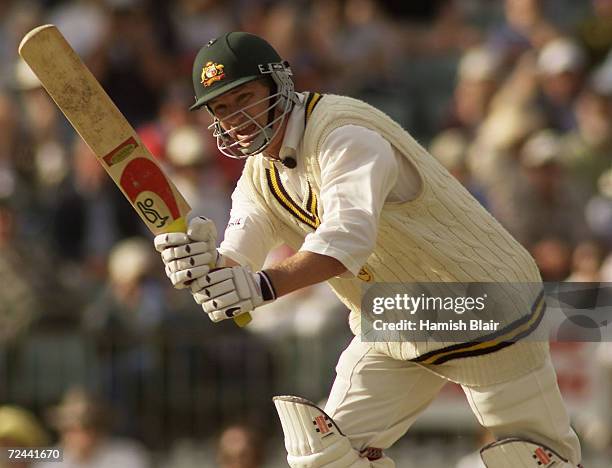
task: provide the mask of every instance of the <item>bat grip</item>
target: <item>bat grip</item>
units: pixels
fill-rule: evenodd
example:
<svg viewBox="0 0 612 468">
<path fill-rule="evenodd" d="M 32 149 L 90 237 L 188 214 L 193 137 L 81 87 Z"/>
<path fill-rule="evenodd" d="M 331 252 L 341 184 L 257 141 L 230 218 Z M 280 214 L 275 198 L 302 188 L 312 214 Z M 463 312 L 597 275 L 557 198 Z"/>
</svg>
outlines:
<svg viewBox="0 0 612 468">
<path fill-rule="evenodd" d="M 250 323 L 252 319 L 251 313 L 247 312 L 245 313 L 237 316 L 233 319 L 236 324 L 240 327 L 244 327 Z"/>
</svg>

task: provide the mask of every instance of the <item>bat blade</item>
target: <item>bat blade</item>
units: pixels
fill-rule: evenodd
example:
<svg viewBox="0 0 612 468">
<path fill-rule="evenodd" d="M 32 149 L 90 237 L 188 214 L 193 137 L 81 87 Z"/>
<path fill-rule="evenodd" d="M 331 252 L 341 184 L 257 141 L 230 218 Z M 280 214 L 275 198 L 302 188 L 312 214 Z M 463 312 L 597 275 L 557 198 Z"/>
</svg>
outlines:
<svg viewBox="0 0 612 468">
<path fill-rule="evenodd" d="M 147 226 L 155 235 L 166 232 L 185 230 L 185 216 L 190 212 L 190 207 L 143 144 L 135 131 L 57 28 L 52 25 L 45 25 L 34 29 L 25 36 L 19 47 L 19 53 L 37 76 L 48 93 L 134 207 Z"/>
<path fill-rule="evenodd" d="M 55 26 L 50 24 L 37 27 L 25 35 L 19 47 L 19 54 L 37 76 L 48 93 L 135 209 L 150 231 L 155 235 L 168 232 L 184 232 L 186 228 L 186 217 L 191 208 L 148 150 L 142 143 L 138 135 L 61 33 Z M 243 326 L 251 321 L 250 313 L 233 318 L 238 325 Z"/>
</svg>

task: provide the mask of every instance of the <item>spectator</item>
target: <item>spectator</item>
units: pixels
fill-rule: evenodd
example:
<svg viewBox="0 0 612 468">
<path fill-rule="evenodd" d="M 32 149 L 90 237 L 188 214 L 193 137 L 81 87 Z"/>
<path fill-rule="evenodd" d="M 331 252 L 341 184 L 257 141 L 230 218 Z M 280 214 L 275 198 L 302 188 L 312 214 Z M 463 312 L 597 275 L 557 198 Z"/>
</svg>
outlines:
<svg viewBox="0 0 612 468">
<path fill-rule="evenodd" d="M 80 138 L 76 137 L 72 146 L 71 165 L 71 174 L 58 190 L 57 201 L 52 210 L 52 237 L 55 248 L 64 262 L 66 269 L 77 271 L 84 289 L 96 289 L 105 278 L 107 257 L 112 246 L 120 239 L 142 233 L 145 229 L 140 219 L 136 216 L 132 207 L 108 176 L 96 157 Z"/>
<path fill-rule="evenodd" d="M 484 120 L 488 113 L 491 100 L 498 86 L 501 70 L 499 60 L 492 51 L 481 45 L 470 49 L 464 53 L 459 63 L 457 83 L 454 92 L 454 104 L 449 126 L 461 129 L 469 138 L 474 135 L 478 127 Z"/>
<path fill-rule="evenodd" d="M 587 225 L 595 237 L 605 245 L 608 249 L 612 248 L 612 169 L 609 169 L 601 175 L 598 181 L 598 191 L 587 203 L 585 209 L 585 214 Z"/>
<path fill-rule="evenodd" d="M 513 64 L 523 52 L 533 48 L 538 49 L 547 41 L 558 34 L 557 29 L 546 17 L 543 0 L 504 0 L 504 11 L 506 22 L 491 31 L 489 41 L 490 45 L 502 59 L 503 63 L 507 65 Z"/>
<path fill-rule="evenodd" d="M 57 26 L 67 40 L 74 48 L 78 55 L 87 59 L 93 51 L 99 47 L 104 34 L 108 27 L 109 18 L 107 13 L 104 9 L 104 2 L 88 1 L 80 1 L 61 2 L 49 11 L 49 22 Z"/>
<path fill-rule="evenodd" d="M 227 225 L 230 206 L 229 202 L 231 191 L 225 176 L 216 159 L 217 151 L 210 140 L 198 129 L 193 126 L 186 125 L 178 128 L 171 132 L 169 136 L 166 151 L 168 162 L 172 165 L 173 173 L 172 178 L 177 187 L 191 206 L 193 213 L 203 213 L 214 221 L 217 226 L 223 227 Z M 219 234 L 221 240 L 223 234 L 223 230 Z"/>
<path fill-rule="evenodd" d="M 0 62 L 3 65 L 0 69 L 0 89 L 8 87 L 14 82 L 13 68 L 5 65 L 14 62 L 17 57 L 17 49 L 22 37 L 30 30 L 43 23 L 43 18 L 44 10 L 42 4 L 35 2 L 0 1 Z"/>
<path fill-rule="evenodd" d="M 217 460 L 220 468 L 260 468 L 264 466 L 264 459 L 265 449 L 263 441 L 255 430 L 245 425 L 234 425 L 225 429 L 219 437 L 217 452 Z"/>
<path fill-rule="evenodd" d="M 612 47 L 612 0 L 591 0 L 592 8 L 592 14 L 577 25 L 577 36 L 579 41 L 587 52 L 589 65 L 592 67 L 602 62 Z"/>
<path fill-rule="evenodd" d="M 576 118 L 574 112 L 574 102 L 583 84 L 586 68 L 586 58 L 583 50 L 576 42 L 568 38 L 557 38 L 547 43 L 539 53 L 537 61 L 541 92 L 538 104 L 544 111 L 548 120 L 548 124 L 553 128 L 562 131 L 569 131 L 576 127 Z"/>
<path fill-rule="evenodd" d="M 563 138 L 564 155 L 563 162 L 576 185 L 589 196 L 595 195 L 598 189 L 597 182 L 602 173 L 612 166 L 612 93 L 609 94 L 593 83 L 584 88 L 578 97 L 575 104 L 577 123 L 577 128 Z"/>
<path fill-rule="evenodd" d="M 0 406 L 0 450 L 8 447 L 15 448 L 36 448 L 47 447 L 49 443 L 49 437 L 46 431 L 35 415 L 23 408 L 11 405 Z M 3 460 L 0 460 L 0 468 L 27 468 L 34 465 L 26 460 Z"/>
<path fill-rule="evenodd" d="M 160 94 L 173 77 L 172 72 L 176 69 L 163 51 L 159 39 L 155 34 L 153 22 L 145 8 L 145 2 L 141 0 L 127 0 L 123 1 L 106 2 L 110 7 L 108 27 L 104 38 L 97 49 L 90 56 L 90 67 L 105 89 L 132 125 L 137 126 L 154 119 L 158 110 Z"/>
<path fill-rule="evenodd" d="M 455 129 L 450 129 L 438 135 L 432 142 L 430 146 L 430 153 L 457 179 L 465 186 L 468 190 L 483 206 L 487 207 L 488 203 L 484 192 L 481 186 L 475 181 L 467 164 L 467 158 L 469 150 L 469 141 L 462 131 Z"/>
<path fill-rule="evenodd" d="M 54 273 L 53 258 L 43 247 L 25 240 L 21 234 L 19 216 L 12 199 L 1 199 L 0 204 L 0 279 L 0 342 L 13 344 L 23 337 L 38 323 L 42 320 L 49 323 L 56 319 L 72 319 L 78 301 L 73 292 L 68 289 Z"/>
<path fill-rule="evenodd" d="M 150 466 L 149 457 L 144 448 L 138 443 L 132 440 L 117 438 L 112 435 L 112 423 L 111 410 L 105 404 L 83 389 L 74 388 L 67 391 L 59 405 L 49 411 L 49 422 L 60 433 L 60 446 L 63 450 L 63 462 L 45 462 L 38 464 L 36 468 L 145 468 Z"/>
<path fill-rule="evenodd" d="M 597 282 L 601 281 L 601 274 L 600 270 L 604 259 L 603 256 L 604 252 L 599 244 L 591 241 L 584 241 L 577 245 L 572 254 L 572 271 L 570 276 L 565 280 L 571 282 Z"/>
<path fill-rule="evenodd" d="M 591 73 L 591 86 L 600 94 L 607 96 L 612 96 L 612 49 L 610 49 L 605 61 Z"/>
<path fill-rule="evenodd" d="M 211 38 L 216 37 L 229 28 L 233 27 L 232 15 L 228 15 L 227 6 L 226 2 L 206 0 L 181 0 L 175 3 L 172 14 L 172 20 L 182 50 L 187 61 L 191 61 L 192 57 L 197 51 L 201 45 L 209 41 Z"/>
<path fill-rule="evenodd" d="M 506 205 L 495 213 L 499 219 L 518 240 L 528 247 L 544 239 L 552 237 L 563 240 L 572 246 L 587 235 L 584 225 L 583 208 L 584 201 L 570 184 L 559 160 L 561 151 L 559 136 L 550 130 L 544 130 L 534 135 L 525 143 L 520 152 L 521 182 L 514 186 Z"/>
<path fill-rule="evenodd" d="M 34 293 L 27 269 L 28 263 L 24 262 L 16 249 L 15 220 L 17 216 L 7 200 L 3 200 L 0 204 L 0 278 L 5 278 L 1 283 L 0 296 L 2 297 L 0 319 L 0 341 L 6 343 L 23 336 L 39 317 L 41 312 L 40 298 Z"/>
<path fill-rule="evenodd" d="M 506 106 L 498 105 L 487 117 L 478 130 L 476 138 L 470 147 L 467 164 L 476 182 L 483 187 L 485 194 L 493 215 L 497 216 L 514 203 L 513 194 L 522 183 L 522 173 L 520 161 L 520 150 L 526 139 L 542 126 L 542 118 L 536 109 L 519 106 Z"/>
<path fill-rule="evenodd" d="M 160 324 L 164 313 L 160 290 L 161 285 L 156 282 L 154 274 L 155 268 L 154 258 L 146 248 L 148 244 L 146 239 L 134 237 L 122 240 L 114 246 L 110 253 L 108 261 L 108 288 L 105 293 L 86 310 L 83 316 L 83 324 L 86 330 L 102 332 L 109 331 L 128 334 L 130 339 L 146 336 Z"/>
<path fill-rule="evenodd" d="M 476 28 L 468 21 L 465 2 L 454 0 L 431 1 L 421 2 L 423 11 L 429 8 L 430 12 L 422 11 L 420 17 L 412 17 L 413 21 L 417 20 L 422 22 L 416 36 L 412 37 L 415 33 L 409 30 L 405 36 L 405 41 L 408 51 L 421 55 L 432 56 L 451 54 L 474 46 L 482 39 L 482 32 Z M 392 11 L 397 8 L 397 2 L 382 2 L 387 4 L 387 8 Z M 413 28 L 416 23 L 412 23 Z"/>
<path fill-rule="evenodd" d="M 384 87 L 384 83 L 388 83 L 394 79 L 395 59 L 401 51 L 397 48 L 398 42 L 395 38 L 394 31 L 379 3 L 373 0 L 348 0 L 344 5 L 342 16 L 343 21 L 341 27 L 335 31 L 335 37 L 333 43 L 333 53 L 336 64 L 336 72 L 329 78 L 335 83 L 331 89 L 341 89 L 345 92 L 355 95 L 370 90 L 381 91 Z"/>
<path fill-rule="evenodd" d="M 23 60 L 17 60 L 15 70 L 15 74 L 19 100 L 22 107 L 24 120 L 23 125 L 24 132 L 16 132 L 16 136 L 20 136 L 21 143 L 14 148 L 15 152 L 11 156 L 13 166 L 20 183 L 24 185 L 27 190 L 29 210 L 35 210 L 39 216 L 31 218 L 38 230 L 44 229 L 46 217 L 44 211 L 50 208 L 49 204 L 54 199 L 48 195 L 63 181 L 68 171 L 68 164 L 65 147 L 72 134 L 55 105 L 41 85 L 39 81 Z"/>
<path fill-rule="evenodd" d="M 18 109 L 13 100 L 9 95 L 0 92 L 0 197 L 4 198 L 13 195 L 17 188 L 17 175 L 15 169 L 15 159 L 19 157 L 20 151 L 23 147 L 24 136 L 20 130 L 18 124 Z"/>
<path fill-rule="evenodd" d="M 557 239 L 553 237 L 549 237 L 541 240 L 533 245 L 530 251 L 535 260 L 541 274 L 543 281 L 562 281 L 567 278 L 571 271 L 571 249 L 567 242 Z"/>
<path fill-rule="evenodd" d="M 157 368 L 157 349 L 153 339 L 159 332 L 169 308 L 164 296 L 164 287 L 154 276 L 154 259 L 148 249 L 148 242 L 141 238 L 128 238 L 115 245 L 111 251 L 108 262 L 109 279 L 108 284 L 84 311 L 82 319 L 82 329 L 89 334 L 97 351 L 100 367 L 103 392 L 120 411 L 119 429 L 129 434 L 141 434 L 144 429 L 141 425 L 142 419 L 138 417 L 141 400 L 139 391 L 142 382 L 150 381 Z"/>
<path fill-rule="evenodd" d="M 335 38 L 342 26 L 343 16 L 342 2 L 338 0 L 313 0 L 308 15 L 308 24 L 317 24 L 316 28 L 305 26 L 305 32 L 307 43 L 312 44 L 311 48 L 314 53 L 312 65 L 317 69 L 307 71 L 308 79 L 295 86 L 300 89 L 309 89 L 310 81 L 314 79 L 314 88 L 329 91 L 335 90 L 332 85 L 335 66 L 334 62 L 337 49 Z"/>
<path fill-rule="evenodd" d="M 154 156 L 163 161 L 167 158 L 165 153 L 168 135 L 175 129 L 188 124 L 193 121 L 196 116 L 188 111 L 188 105 L 191 99 L 191 92 L 179 83 L 173 83 L 167 89 L 161 101 L 159 110 L 154 120 L 148 122 L 137 128 L 138 133 L 146 147 L 151 151 Z"/>
</svg>

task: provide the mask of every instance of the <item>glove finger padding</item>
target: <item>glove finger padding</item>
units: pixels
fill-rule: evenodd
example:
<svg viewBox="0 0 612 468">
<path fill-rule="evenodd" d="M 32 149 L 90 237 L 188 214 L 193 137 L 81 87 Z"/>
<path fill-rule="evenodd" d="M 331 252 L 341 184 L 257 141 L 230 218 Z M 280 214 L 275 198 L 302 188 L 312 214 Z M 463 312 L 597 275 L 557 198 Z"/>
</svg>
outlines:
<svg viewBox="0 0 612 468">
<path fill-rule="evenodd" d="M 202 217 L 198 217 L 190 221 L 187 233 L 167 233 L 156 236 L 154 242 L 156 250 L 161 253 L 162 260 L 165 265 L 165 271 L 175 288 L 180 289 L 186 288 L 196 279 L 206 275 L 217 260 L 216 243 L 217 230 L 212 220 Z"/>
<path fill-rule="evenodd" d="M 234 282 L 230 279 L 224 281 L 204 288 L 197 292 L 193 293 L 193 296 L 197 303 L 200 304 L 210 300 L 211 298 L 220 296 L 234 290 Z"/>
<path fill-rule="evenodd" d="M 202 306 L 207 313 L 211 313 L 218 310 L 224 309 L 233 305 L 238 304 L 241 300 L 236 291 L 233 288 L 231 291 L 216 297 L 203 303 Z"/>
<path fill-rule="evenodd" d="M 171 261 L 167 263 L 167 265 L 171 273 L 175 273 L 183 270 L 187 270 L 204 265 L 208 266 L 212 262 L 213 258 L 212 254 L 209 252 L 203 254 L 195 255 L 182 259 Z"/>
<path fill-rule="evenodd" d="M 211 271 L 206 275 L 198 279 L 198 281 L 194 282 L 192 286 L 192 291 L 198 291 L 203 289 L 234 277 L 233 268 L 218 268 Z"/>
<path fill-rule="evenodd" d="M 248 267 L 237 266 L 235 267 L 214 269 L 204 276 L 198 278 L 190 285 L 195 301 L 200 304 L 211 320 L 215 322 L 251 311 L 265 302 L 275 299 L 273 291 L 266 285 L 266 295 L 262 294 L 262 288 L 260 283 L 263 272 L 253 274 Z M 267 285 L 270 279 L 266 279 Z"/>
<path fill-rule="evenodd" d="M 181 289 L 186 288 L 196 279 L 200 277 L 204 276 L 210 271 L 210 267 L 207 265 L 203 265 L 201 266 L 197 266 L 186 270 L 182 270 L 175 272 L 169 271 L 168 265 L 166 268 L 166 274 L 170 279 L 173 285 L 177 289 Z"/>
<path fill-rule="evenodd" d="M 156 250 L 161 253 L 166 249 L 170 247 L 179 246 L 189 244 L 191 240 L 186 233 L 178 232 L 171 233 L 166 233 L 155 236 L 154 241 L 154 245 Z"/>
<path fill-rule="evenodd" d="M 210 299 L 218 298 L 219 294 L 223 294 L 228 292 L 228 288 L 224 287 L 216 290 L 212 287 L 223 282 L 226 286 L 229 284 L 232 290 L 236 292 L 236 301 L 253 297 L 261 297 L 261 293 L 255 278 L 251 271 L 244 267 L 234 267 L 230 268 L 223 268 L 214 270 L 202 277 L 192 286 L 192 290 L 199 285 L 198 293 L 205 289 L 204 293 L 208 292 Z M 225 302 L 218 302 L 223 307 L 230 304 Z"/>
<path fill-rule="evenodd" d="M 215 252 L 216 243 L 208 241 L 209 242 L 192 242 L 185 245 L 174 247 L 167 247 L 161 251 L 161 255 L 162 259 L 166 264 L 174 260 L 185 258 L 196 255 L 210 252 L 211 253 Z"/>
</svg>

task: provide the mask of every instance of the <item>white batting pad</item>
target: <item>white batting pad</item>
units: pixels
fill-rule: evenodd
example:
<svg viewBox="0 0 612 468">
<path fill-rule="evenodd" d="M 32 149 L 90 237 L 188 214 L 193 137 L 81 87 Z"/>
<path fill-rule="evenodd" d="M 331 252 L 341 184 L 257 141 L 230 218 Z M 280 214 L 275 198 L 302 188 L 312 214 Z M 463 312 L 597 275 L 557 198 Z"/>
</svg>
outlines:
<svg viewBox="0 0 612 468">
<path fill-rule="evenodd" d="M 273 398 L 281 423 L 285 437 L 285 446 L 288 453 L 287 460 L 291 468 L 316 468 L 320 467 L 331 468 L 370 467 L 370 462 L 365 458 L 360 458 L 358 451 L 352 447 L 347 437 L 343 434 L 335 423 L 324 411 L 308 400 L 294 396 L 278 396 Z"/>
<path fill-rule="evenodd" d="M 551 449 L 541 444 L 518 438 L 507 438 L 493 443 L 486 446 L 480 451 L 481 457 L 487 468 L 576 468 L 576 466 L 571 464 Z"/>
</svg>

